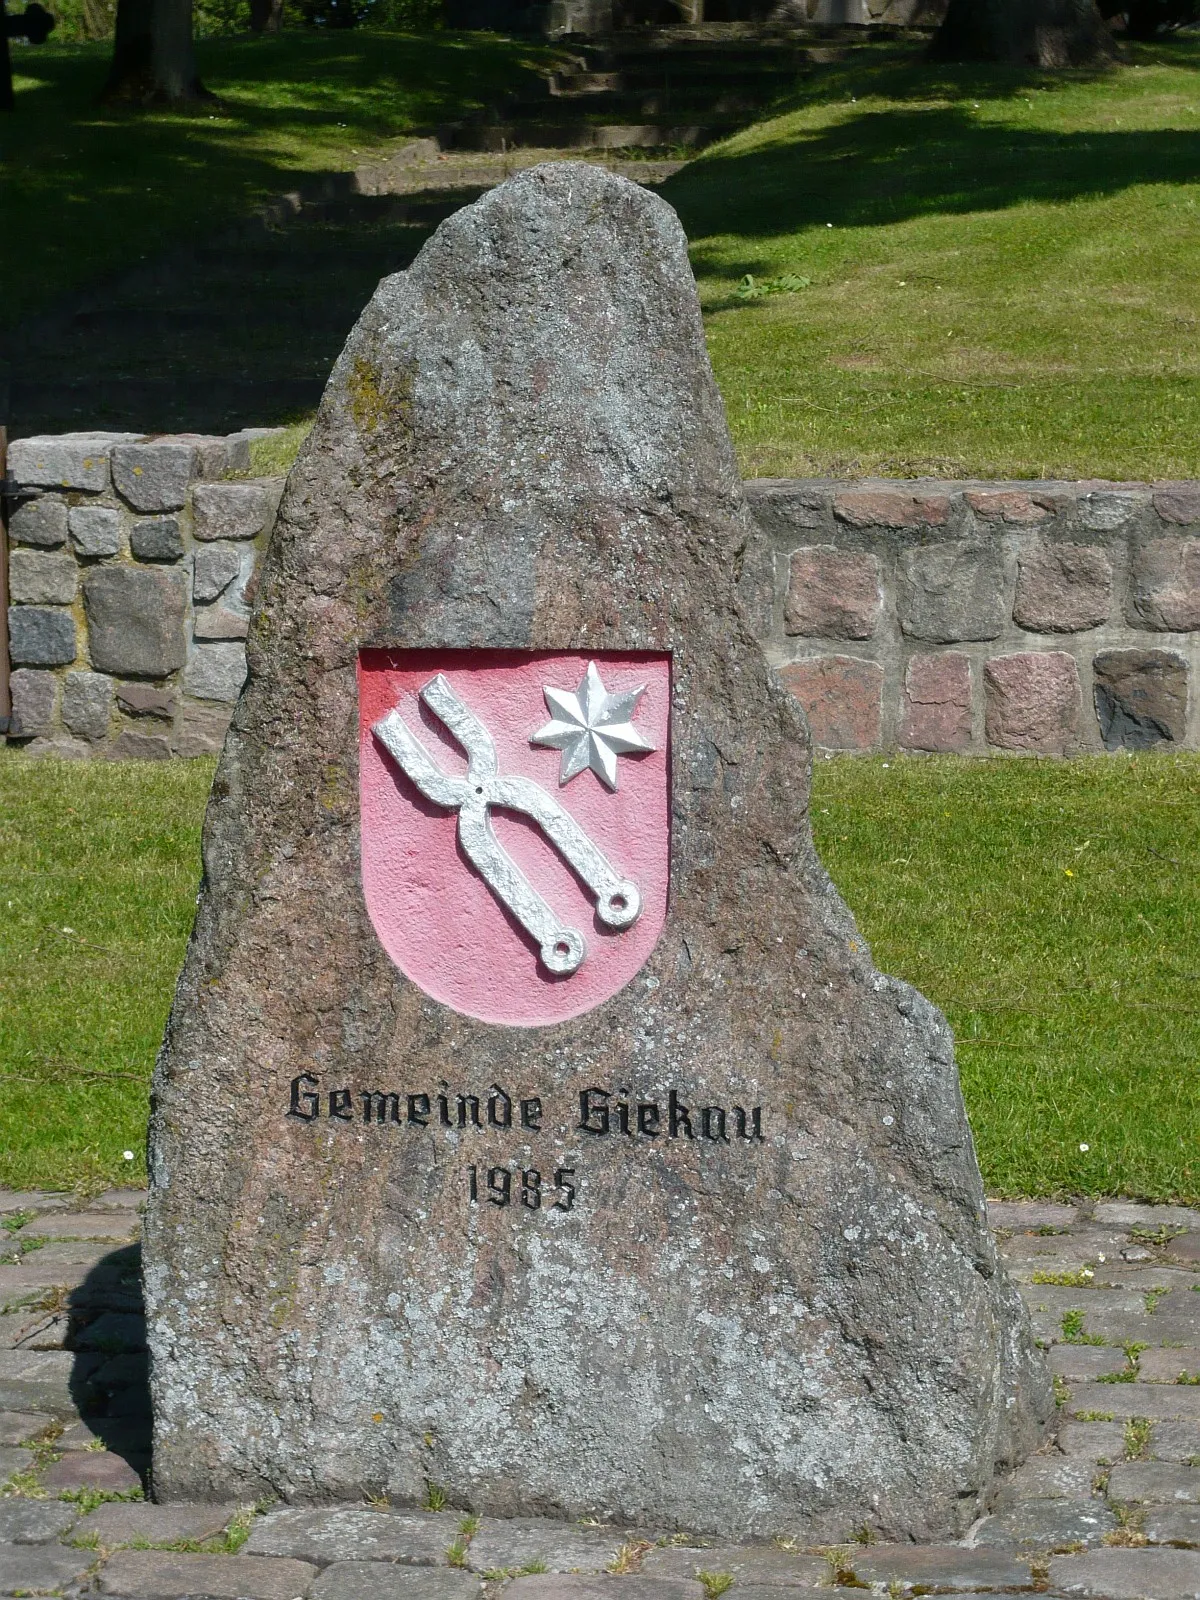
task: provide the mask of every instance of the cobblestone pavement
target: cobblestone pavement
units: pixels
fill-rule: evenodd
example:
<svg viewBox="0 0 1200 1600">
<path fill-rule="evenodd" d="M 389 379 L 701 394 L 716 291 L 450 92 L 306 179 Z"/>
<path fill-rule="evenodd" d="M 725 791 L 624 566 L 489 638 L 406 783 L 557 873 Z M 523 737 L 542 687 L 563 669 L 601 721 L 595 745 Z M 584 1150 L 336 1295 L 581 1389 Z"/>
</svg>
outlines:
<svg viewBox="0 0 1200 1600">
<path fill-rule="evenodd" d="M 646 1600 L 712 1600 L 732 1586 L 736 1600 L 781 1600 L 780 1589 L 871 1588 L 884 1595 L 1048 1592 L 1110 1600 L 1200 1600 L 1200 1211 L 1107 1202 L 1077 1207 L 1041 1202 L 992 1204 L 992 1220 L 1056 1377 L 1060 1403 L 1057 1438 L 1000 1487 L 993 1509 L 955 1546 L 886 1546 L 848 1528 L 845 1546 L 808 1551 L 795 1541 L 722 1546 L 651 1530 L 467 1517 L 459 1511 L 398 1509 L 376 1504 L 317 1509 L 149 1504 L 141 1499 L 150 1451 L 145 1342 L 139 1282 L 138 1191 L 113 1191 L 80 1207 L 70 1195 L 0 1193 L 0 1594 L 106 1595 L 146 1600 L 494 1600 Z"/>
</svg>

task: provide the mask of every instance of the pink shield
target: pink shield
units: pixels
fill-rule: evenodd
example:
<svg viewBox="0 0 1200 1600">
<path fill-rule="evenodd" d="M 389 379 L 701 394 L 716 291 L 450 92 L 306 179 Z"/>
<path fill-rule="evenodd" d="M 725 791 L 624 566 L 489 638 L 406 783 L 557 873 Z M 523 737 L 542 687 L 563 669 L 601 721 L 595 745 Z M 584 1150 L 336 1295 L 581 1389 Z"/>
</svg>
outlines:
<svg viewBox="0 0 1200 1600">
<path fill-rule="evenodd" d="M 493 1023 L 522 1026 L 548 1025 L 588 1012 L 625 986 L 648 959 L 664 926 L 669 884 L 670 656 L 662 653 L 381 650 L 363 650 L 359 660 L 361 851 L 364 898 L 376 933 L 395 965 L 428 995 L 460 1012 Z"/>
</svg>

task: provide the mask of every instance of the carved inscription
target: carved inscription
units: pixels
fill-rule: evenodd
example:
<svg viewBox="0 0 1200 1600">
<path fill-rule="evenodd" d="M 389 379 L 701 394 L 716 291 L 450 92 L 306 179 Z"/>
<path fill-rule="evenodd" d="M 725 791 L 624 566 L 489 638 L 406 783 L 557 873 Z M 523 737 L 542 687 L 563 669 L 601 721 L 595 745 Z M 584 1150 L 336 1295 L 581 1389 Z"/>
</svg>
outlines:
<svg viewBox="0 0 1200 1600">
<path fill-rule="evenodd" d="M 562 1138 L 570 1134 L 638 1141 L 680 1141 L 730 1147 L 759 1145 L 764 1142 L 762 1106 L 688 1105 L 674 1088 L 667 1091 L 666 1101 L 639 1098 L 623 1087 L 613 1089 L 594 1084 L 582 1090 L 565 1115 L 556 1116 L 538 1095 L 514 1095 L 495 1082 L 484 1093 L 459 1093 L 444 1082 L 438 1090 L 360 1089 L 350 1085 L 326 1087 L 315 1073 L 304 1072 L 291 1079 L 286 1116 L 304 1122 L 355 1123 L 373 1128 L 504 1132 L 527 1141 L 530 1134 Z M 527 1216 L 542 1211 L 569 1212 L 575 1208 L 581 1181 L 574 1166 L 528 1167 L 518 1164 L 484 1167 L 472 1162 L 465 1170 L 465 1190 L 470 1205 L 516 1206 Z"/>
</svg>

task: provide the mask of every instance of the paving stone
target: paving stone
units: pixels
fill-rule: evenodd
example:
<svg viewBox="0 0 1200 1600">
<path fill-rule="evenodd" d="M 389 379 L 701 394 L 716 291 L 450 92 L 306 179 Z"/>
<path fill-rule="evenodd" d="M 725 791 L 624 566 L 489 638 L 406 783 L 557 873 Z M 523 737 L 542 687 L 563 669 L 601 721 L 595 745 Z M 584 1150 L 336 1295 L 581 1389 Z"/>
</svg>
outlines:
<svg viewBox="0 0 1200 1600">
<path fill-rule="evenodd" d="M 95 741 L 106 737 L 111 716 L 114 695 L 112 678 L 93 672 L 76 671 L 67 674 L 64 682 L 61 713 L 63 722 L 72 733 L 79 737 Z"/>
<path fill-rule="evenodd" d="M 987 1204 L 989 1223 L 995 1229 L 1033 1230 L 1042 1227 L 1069 1228 L 1078 1220 L 1078 1209 L 1071 1205 L 1041 1201 L 1009 1201 L 989 1200 Z M 1007 1252 L 1007 1242 L 1003 1248 Z"/>
<path fill-rule="evenodd" d="M 807 659 L 792 663 L 780 669 L 780 678 L 804 708 L 812 738 L 817 745 L 830 750 L 866 750 L 876 747 L 880 738 L 882 698 L 884 671 L 878 664 L 846 656 L 828 656 Z"/>
<path fill-rule="evenodd" d="M 334 1563 L 319 1576 L 309 1593 L 309 1600 L 474 1600 L 482 1592 L 482 1579 L 476 1574 L 446 1569 L 417 1568 L 383 1562 L 344 1561 Z"/>
<path fill-rule="evenodd" d="M 1185 738 L 1188 695 L 1188 666 L 1183 657 L 1169 651 L 1132 649 L 1103 651 L 1094 658 L 1094 702 L 1103 742 L 1107 750 L 1147 748 L 1162 742 L 1180 742 Z"/>
<path fill-rule="evenodd" d="M 241 552 L 231 545 L 218 543 L 197 548 L 194 555 L 193 576 L 193 600 L 198 603 L 207 603 L 216 599 L 241 573 Z"/>
<path fill-rule="evenodd" d="M 934 752 L 952 752 L 966 749 L 970 745 L 972 731 L 971 670 L 969 658 L 959 652 L 948 651 L 911 657 L 906 670 L 899 742 L 904 748 Z"/>
<path fill-rule="evenodd" d="M 550 1519 L 520 1518 L 509 1520 L 485 1520 L 472 1540 L 468 1559 L 472 1568 L 478 1571 L 521 1568 L 536 1562 L 544 1564 L 550 1571 L 602 1570 L 612 1561 L 624 1543 L 637 1535 L 628 1530 L 609 1528 L 581 1528 Z"/>
<path fill-rule="evenodd" d="M 1142 1521 L 1142 1530 L 1152 1544 L 1194 1547 L 1200 1546 L 1200 1508 L 1189 1506 L 1153 1506 L 1148 1507 Z"/>
<path fill-rule="evenodd" d="M 82 505 L 70 508 L 67 521 L 73 548 L 81 556 L 99 558 L 119 554 L 121 547 L 121 513 L 111 506 Z"/>
<path fill-rule="evenodd" d="M 250 1555 L 291 1556 L 323 1564 L 338 1560 L 389 1560 L 415 1565 L 445 1565 L 447 1548 L 458 1538 L 460 1517 L 456 1514 L 413 1511 L 403 1512 L 348 1506 L 316 1509 L 286 1509 L 268 1513 L 256 1521 L 245 1549 Z"/>
<path fill-rule="evenodd" d="M 188 659 L 183 681 L 185 692 L 199 699 L 226 702 L 234 702 L 240 693 L 247 671 L 245 647 L 239 643 L 212 643 L 194 646 Z"/>
<path fill-rule="evenodd" d="M 878 558 L 871 553 L 826 546 L 804 546 L 791 554 L 788 587 L 784 610 L 784 629 L 789 634 L 856 640 L 870 639 L 878 625 L 883 603 Z"/>
<path fill-rule="evenodd" d="M 35 1458 L 32 1451 L 11 1446 L 0 1447 L 0 1483 L 17 1473 L 28 1471 L 33 1464 Z"/>
<path fill-rule="evenodd" d="M 1032 1283 L 1022 1289 L 1023 1297 L 1031 1308 L 1036 1308 L 1059 1314 L 1074 1310 L 1082 1310 L 1087 1318 L 1103 1312 L 1146 1318 L 1145 1295 L 1133 1289 L 1108 1289 L 1089 1286 Z"/>
<path fill-rule="evenodd" d="M 102 1546 L 110 1549 L 136 1543 L 162 1545 L 185 1541 L 201 1541 L 221 1535 L 240 1508 L 235 1504 L 182 1504 L 160 1505 L 143 1502 L 109 1502 L 98 1507 L 80 1521 L 73 1536 L 77 1539 L 94 1536 Z"/>
<path fill-rule="evenodd" d="M 968 1593 L 982 1590 L 1023 1588 L 1031 1582 L 1029 1564 L 997 1551 L 967 1549 L 957 1546 L 869 1546 L 863 1553 L 853 1552 L 846 1562 L 862 1582 L 898 1583 L 903 1588 L 919 1587 Z"/>
<path fill-rule="evenodd" d="M 947 521 L 949 513 L 949 497 L 944 494 L 922 495 L 889 489 L 885 490 L 846 490 L 834 496 L 834 513 L 838 519 L 856 527 L 888 527 L 901 528 L 928 525 L 940 526 Z"/>
<path fill-rule="evenodd" d="M 138 717 L 150 717 L 167 720 L 173 717 L 178 706 L 178 697 L 175 691 L 144 683 L 122 683 L 117 685 L 116 693 L 118 706 L 126 714 Z"/>
<path fill-rule="evenodd" d="M 1104 1461 L 1111 1463 L 1123 1459 L 1125 1448 L 1124 1424 L 1117 1422 L 1067 1422 L 1061 1425 L 1057 1437 L 1057 1444 L 1065 1455 L 1094 1463 Z"/>
<path fill-rule="evenodd" d="M 81 1277 L 92 1268 L 107 1261 L 114 1253 L 114 1241 L 95 1239 L 79 1238 L 75 1239 L 50 1239 L 36 1251 L 37 1263 L 41 1268 L 55 1268 L 74 1269 Z"/>
<path fill-rule="evenodd" d="M 1093 1263 L 1095 1287 L 1109 1287 L 1131 1289 L 1144 1293 L 1152 1289 L 1188 1289 L 1195 1280 L 1195 1274 L 1167 1265 L 1129 1264 L 1122 1258 Z"/>
<path fill-rule="evenodd" d="M 1037 1234 L 1020 1234 L 1003 1242 L 1005 1259 L 1014 1260 L 1044 1258 L 1045 1265 L 1052 1266 L 1061 1259 L 1105 1259 L 1115 1256 L 1128 1240 L 1127 1233 L 1120 1230 L 1078 1226 L 1066 1234 L 1041 1235 Z"/>
<path fill-rule="evenodd" d="M 135 520 L 130 531 L 130 545 L 133 556 L 142 561 L 174 562 L 182 558 L 184 551 L 183 539 L 177 517 L 167 515 Z"/>
<path fill-rule="evenodd" d="M 709 1548 L 670 1547 L 652 1549 L 643 1559 L 640 1571 L 646 1575 L 694 1578 L 699 1571 L 731 1574 L 736 1583 L 739 1596 L 743 1593 L 743 1585 L 755 1585 L 812 1588 L 829 1584 L 829 1565 L 825 1558 L 791 1553 L 769 1545 L 734 1545 Z"/>
<path fill-rule="evenodd" d="M 95 1372 L 90 1381 L 96 1390 L 112 1390 L 138 1388 L 148 1391 L 149 1375 L 149 1355 L 144 1351 L 117 1355 L 108 1360 Z"/>
<path fill-rule="evenodd" d="M 106 1190 L 90 1202 L 92 1212 L 110 1210 L 140 1215 L 146 1201 L 146 1189 L 139 1187 Z"/>
<path fill-rule="evenodd" d="M 1200 1422 L 1164 1421 L 1156 1424 L 1152 1433 L 1151 1455 L 1157 1459 L 1200 1464 Z"/>
<path fill-rule="evenodd" d="M 73 1196 L 69 1193 L 60 1193 L 45 1191 L 16 1191 L 0 1188 L 0 1215 L 10 1216 L 15 1212 L 39 1212 L 56 1209 L 60 1210 L 68 1209 Z"/>
<path fill-rule="evenodd" d="M 1093 1209 L 1093 1220 L 1098 1223 L 1151 1229 L 1200 1227 L 1200 1213 L 1191 1208 L 1171 1205 L 1153 1205 L 1119 1201 L 1098 1203 Z"/>
<path fill-rule="evenodd" d="M 88 573 L 82 585 L 89 629 L 89 650 L 93 667 L 106 671 L 137 676 L 161 677 L 183 665 L 188 651 L 184 629 L 185 601 L 185 576 L 182 572 L 148 568 L 102 567 Z"/>
<path fill-rule="evenodd" d="M 1135 1417 L 1143 1417 L 1153 1421 L 1161 1420 L 1200 1421 L 1200 1386 L 1156 1384 L 1112 1384 L 1086 1383 L 1071 1386 L 1067 1410 L 1069 1416 L 1094 1413 L 1106 1413 L 1113 1420 L 1124 1420 Z"/>
<path fill-rule="evenodd" d="M 1128 619 L 1133 626 L 1141 626 L 1160 631 L 1188 631 L 1200 628 L 1200 540 L 1165 539 L 1152 541 L 1136 552 L 1133 560 Z"/>
<path fill-rule="evenodd" d="M 1035 632 L 1074 632 L 1093 628 L 1107 620 L 1111 606 L 1113 574 L 1111 561 L 1103 548 L 1065 543 L 1041 542 L 1020 555 L 1013 611 L 1014 620 L 1021 626 Z"/>
<path fill-rule="evenodd" d="M 1200 1348 L 1154 1348 L 1143 1352 L 1139 1360 L 1139 1380 L 1149 1382 L 1174 1383 L 1181 1380 L 1193 1382 L 1200 1381 Z"/>
<path fill-rule="evenodd" d="M 1012 524 L 1027 524 L 1043 521 L 1052 514 L 1052 508 L 1024 491 L 990 490 L 986 491 L 965 491 L 964 498 L 976 515 L 988 520 L 1000 520 Z"/>
<path fill-rule="evenodd" d="M 77 1338 L 77 1347 L 82 1350 L 103 1350 L 110 1353 L 121 1351 L 144 1351 L 146 1347 L 146 1325 L 144 1317 L 130 1313 L 106 1311 L 86 1328 Z"/>
<path fill-rule="evenodd" d="M 186 702 L 172 734 L 172 749 L 177 756 L 187 758 L 220 753 L 230 724 L 233 709 L 231 705 L 212 702 Z"/>
<path fill-rule="evenodd" d="M 1136 1461 L 1114 1466 L 1109 1478 L 1108 1497 L 1115 1501 L 1146 1501 L 1164 1503 L 1200 1504 L 1200 1468 L 1159 1461 Z"/>
<path fill-rule="evenodd" d="M 270 1560 L 241 1555 L 214 1555 L 136 1550 L 122 1550 L 113 1555 L 104 1566 L 99 1581 L 99 1592 L 132 1600 L 178 1600 L 182 1597 L 201 1597 L 205 1600 L 293 1600 L 306 1595 L 317 1569 L 302 1561 L 283 1559 Z"/>
<path fill-rule="evenodd" d="M 1167 1255 L 1174 1259 L 1188 1264 L 1200 1266 L 1200 1231 L 1189 1231 L 1168 1241 L 1165 1247 Z"/>
<path fill-rule="evenodd" d="M 255 483 L 196 483 L 192 493 L 193 531 L 197 540 L 243 540 L 255 538 L 266 526 L 273 508 L 264 487 Z"/>
<path fill-rule="evenodd" d="M 996 1510 L 1007 1509 L 1016 1501 L 1032 1499 L 1086 1500 L 1093 1493 L 1094 1465 L 1076 1457 L 1054 1454 L 1033 1456 L 1020 1466 L 1000 1487 L 996 1495 Z"/>
<path fill-rule="evenodd" d="M 913 547 L 901 552 L 897 569 L 897 603 L 901 629 L 906 637 L 933 642 L 950 642 L 994 639 L 1001 634 L 1006 618 L 1003 569 L 999 553 L 993 543 L 968 541 Z"/>
<path fill-rule="evenodd" d="M 0 1378 L 0 1410 L 33 1410 L 47 1412 L 56 1419 L 69 1419 L 77 1416 L 77 1408 L 68 1388 L 63 1383 Z"/>
<path fill-rule="evenodd" d="M 35 1437 L 46 1429 L 54 1419 L 47 1413 L 0 1411 L 0 1445 L 7 1446 L 21 1444 Z"/>
<path fill-rule="evenodd" d="M 149 1458 L 152 1440 L 149 1416 L 141 1419 L 92 1416 L 89 1423 L 79 1419 L 69 1425 L 57 1441 L 57 1448 L 63 1451 L 91 1450 L 98 1441 L 136 1467 L 140 1464 L 142 1458 Z"/>
<path fill-rule="evenodd" d="M 129 1492 L 141 1487 L 141 1478 L 124 1459 L 110 1451 L 75 1451 L 67 1454 L 47 1468 L 42 1477 L 42 1483 L 47 1489 L 58 1490 L 93 1488 L 115 1493 Z"/>
<path fill-rule="evenodd" d="M 1164 520 L 1179 524 L 1200 523 L 1200 485 L 1192 482 L 1156 484 L 1152 497 L 1154 508 Z"/>
<path fill-rule="evenodd" d="M 17 548 L 11 551 L 9 559 L 9 596 L 13 602 L 29 604 L 69 604 L 74 600 L 79 568 L 70 555 Z"/>
<path fill-rule="evenodd" d="M 1128 1364 L 1122 1349 L 1083 1345 L 1057 1344 L 1048 1354 L 1047 1360 L 1051 1371 L 1058 1374 L 1070 1382 L 1082 1382 L 1096 1379 L 1106 1374 L 1123 1372 Z"/>
<path fill-rule="evenodd" d="M 53 724 L 58 679 L 51 671 L 23 668 L 12 672 L 10 679 L 11 709 L 10 736 L 21 738 L 35 737 L 49 731 Z"/>
<path fill-rule="evenodd" d="M 77 655 L 76 628 L 73 616 L 67 610 L 28 606 L 11 606 L 8 613 L 10 659 L 14 665 L 37 666 L 67 665 L 74 661 Z"/>
<path fill-rule="evenodd" d="M 90 1211 L 86 1212 L 58 1212 L 33 1219 L 19 1231 L 19 1237 L 34 1237 L 84 1239 L 127 1240 L 138 1232 L 138 1218 L 109 1211 Z"/>
<path fill-rule="evenodd" d="M 693 1580 L 635 1575 L 626 1576 L 546 1574 L 518 1578 L 506 1586 L 503 1592 L 506 1600 L 704 1600 L 705 1591 L 699 1582 Z"/>
<path fill-rule="evenodd" d="M 1064 1550 L 1076 1545 L 1097 1546 L 1119 1526 L 1117 1517 L 1102 1501 L 1089 1497 L 1076 1500 L 1053 1498 L 1024 1500 L 987 1519 L 975 1529 L 973 1547 L 1012 1547 L 1042 1551 Z"/>
<path fill-rule="evenodd" d="M 75 1364 L 75 1358 L 72 1352 L 64 1350 L 37 1351 L 23 1350 L 0 1351 L 0 1377 L 43 1381 L 48 1378 L 60 1378 L 64 1381 L 70 1377 Z"/>
<path fill-rule="evenodd" d="M 1200 1557 L 1189 1552 L 1161 1549 L 1107 1549 L 1074 1556 L 1054 1557 L 1048 1565 L 1050 1589 L 1061 1594 L 1102 1597 L 1106 1600 L 1197 1600 L 1200 1595 Z"/>
<path fill-rule="evenodd" d="M 196 470 L 197 448 L 188 442 L 160 442 L 122 445 L 114 449 L 112 457 L 112 480 L 118 492 L 135 510 L 143 512 L 161 512 L 181 509 L 185 502 L 188 486 Z"/>
<path fill-rule="evenodd" d="M 0 1543 L 35 1544 L 58 1538 L 75 1524 L 79 1516 L 78 1507 L 62 1501 L 11 1499 L 0 1500 Z"/>
<path fill-rule="evenodd" d="M 68 529 L 68 508 L 65 500 L 56 495 L 44 495 L 25 501 L 12 512 L 8 530 L 11 543 L 46 548 L 56 548 L 65 543 Z"/>
<path fill-rule="evenodd" d="M 1081 691 L 1077 666 L 1072 656 L 1061 651 L 1020 652 L 992 658 L 984 667 L 985 713 L 985 732 L 988 744 L 996 748 L 1042 754 L 1064 755 L 1077 744 L 1081 706 Z"/>
<path fill-rule="evenodd" d="M 96 1553 L 38 1544 L 0 1544 L 0 1595 L 27 1595 L 57 1592 L 83 1576 L 96 1560 Z"/>
</svg>

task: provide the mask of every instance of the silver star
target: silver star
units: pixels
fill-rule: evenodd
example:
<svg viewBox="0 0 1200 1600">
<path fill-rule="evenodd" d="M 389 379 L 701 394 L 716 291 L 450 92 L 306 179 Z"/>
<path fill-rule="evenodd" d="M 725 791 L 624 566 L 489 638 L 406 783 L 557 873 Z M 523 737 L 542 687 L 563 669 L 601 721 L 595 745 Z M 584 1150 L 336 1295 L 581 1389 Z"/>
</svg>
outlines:
<svg viewBox="0 0 1200 1600">
<path fill-rule="evenodd" d="M 632 725 L 631 715 L 646 686 L 613 695 L 606 692 L 594 660 L 575 693 L 544 686 L 543 693 L 553 719 L 532 736 L 529 742 L 563 751 L 559 782 L 562 786 L 588 767 L 614 792 L 618 787 L 618 755 L 653 751 L 655 747 Z"/>
</svg>

